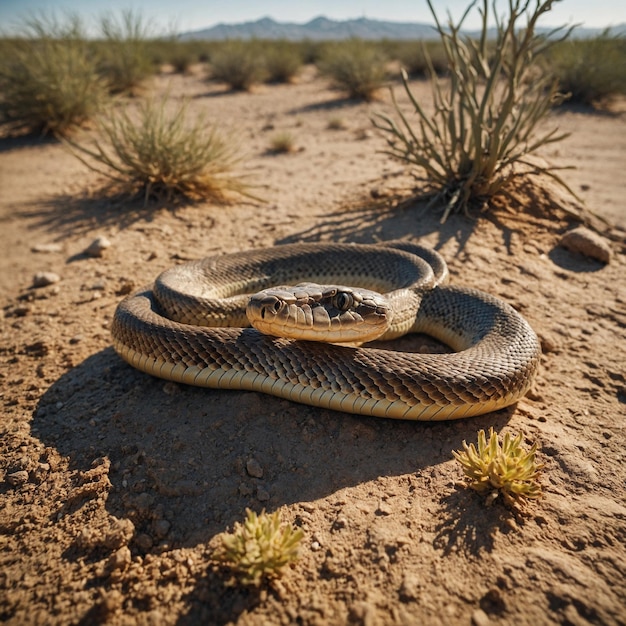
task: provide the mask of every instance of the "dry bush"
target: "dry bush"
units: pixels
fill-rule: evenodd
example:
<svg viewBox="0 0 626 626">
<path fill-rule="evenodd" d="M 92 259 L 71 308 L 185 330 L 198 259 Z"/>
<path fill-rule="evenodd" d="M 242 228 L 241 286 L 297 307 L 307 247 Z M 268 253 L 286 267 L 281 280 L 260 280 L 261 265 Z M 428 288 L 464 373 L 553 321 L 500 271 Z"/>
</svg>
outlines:
<svg viewBox="0 0 626 626">
<path fill-rule="evenodd" d="M 327 46 L 323 59 L 319 62 L 319 68 L 322 73 L 332 79 L 336 87 L 347 92 L 349 98 L 369 101 L 373 99 L 378 91 L 385 85 L 387 77 L 385 56 L 376 44 L 355 39 Z"/>
<path fill-rule="evenodd" d="M 226 83 L 232 90 L 249 90 L 255 83 L 262 82 L 265 77 L 265 72 L 263 58 L 255 44 L 241 41 L 229 41 L 220 45 L 211 56 L 211 79 Z"/>
<path fill-rule="evenodd" d="M 298 47 L 290 42 L 286 41 L 278 41 L 274 42 L 265 42 L 263 50 L 263 58 L 266 75 L 266 81 L 276 83 L 287 83 L 293 80 L 303 64 L 301 55 Z"/>
<path fill-rule="evenodd" d="M 488 208 L 492 197 L 507 193 L 516 178 L 528 175 L 528 171 L 549 175 L 567 188 L 554 167 L 538 165 L 530 157 L 540 149 L 565 137 L 556 128 L 546 131 L 540 126 L 559 96 L 552 78 L 538 71 L 537 57 L 568 36 L 571 29 L 558 28 L 544 37 L 536 33 L 537 22 L 551 7 L 555 0 L 537 0 L 532 11 L 527 0 L 511 0 L 509 16 L 492 16 L 496 23 L 495 43 L 488 42 L 493 32 L 488 26 L 491 21 L 489 0 L 482 0 L 479 9 L 483 22 L 478 38 L 472 39 L 461 34 L 463 22 L 478 2 L 471 3 L 458 23 L 441 24 L 429 0 L 427 0 L 448 60 L 449 78 L 440 81 L 430 67 L 435 114 L 427 113 L 411 92 L 406 72 L 403 72 L 403 84 L 414 111 L 414 117 L 408 118 L 393 97 L 396 118 L 379 114 L 373 121 L 387 139 L 388 154 L 414 167 L 413 174 L 432 192 L 434 201 L 443 205 L 443 222 L 452 213 Z M 517 23 L 525 17 L 524 29 Z"/>
<path fill-rule="evenodd" d="M 180 103 L 169 112 L 166 108 L 166 100 L 156 101 L 148 100 L 140 104 L 136 120 L 125 110 L 110 113 L 101 120 L 99 126 L 105 141 L 95 140 L 91 146 L 68 142 L 74 154 L 90 168 L 106 176 L 129 194 L 143 196 L 145 205 L 152 199 L 171 201 L 182 198 L 194 200 L 208 198 L 215 201 L 226 201 L 230 192 L 249 195 L 248 186 L 232 172 L 237 160 L 233 144 L 219 135 L 201 116 L 190 122 L 187 113 L 187 102 Z"/>
<path fill-rule="evenodd" d="M 76 15 L 69 15 L 63 23 L 50 16 L 32 16 L 23 22 L 21 37 L 5 41 L 0 62 L 0 113 L 4 122 L 9 122 L 18 129 L 63 137 L 94 115 L 106 98 L 106 88 L 97 71 L 97 60 L 86 40 L 82 23 Z"/>
<path fill-rule="evenodd" d="M 153 65 L 150 58 L 148 43 L 151 31 L 151 26 L 141 15 L 130 10 L 125 10 L 118 16 L 111 14 L 104 14 L 100 20 L 100 28 L 105 41 L 98 47 L 101 58 L 100 67 L 102 73 L 108 82 L 110 91 L 114 93 L 131 92 L 139 86 L 143 80 L 153 72 Z"/>
<path fill-rule="evenodd" d="M 568 95 L 567 101 L 591 106 L 605 103 L 617 94 L 626 94 L 626 39 L 613 37 L 606 33 L 601 36 L 585 40 L 570 40 L 561 42 L 550 50 L 545 61 L 546 68 L 556 79 L 560 90 Z"/>
</svg>

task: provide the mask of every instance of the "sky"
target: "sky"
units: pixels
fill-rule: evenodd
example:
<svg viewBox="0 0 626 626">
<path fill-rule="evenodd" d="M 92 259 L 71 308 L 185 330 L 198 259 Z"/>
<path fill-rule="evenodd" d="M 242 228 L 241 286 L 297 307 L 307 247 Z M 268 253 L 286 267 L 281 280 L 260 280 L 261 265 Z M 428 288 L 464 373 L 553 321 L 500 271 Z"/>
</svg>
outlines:
<svg viewBox="0 0 626 626">
<path fill-rule="evenodd" d="M 387 21 L 432 23 L 432 18 L 425 0 L 303 0 L 53 0 L 0 0 L 0 33 L 15 32 L 15 27 L 24 15 L 42 11 L 62 15 L 65 10 L 77 13 L 94 25 L 98 16 L 105 12 L 117 14 L 123 10 L 132 9 L 150 21 L 157 34 L 198 30 L 220 23 L 238 23 L 270 17 L 278 21 L 303 23 L 321 15 L 337 20 L 365 17 Z M 626 23 L 626 0 L 557 0 L 539 25 L 547 26 L 580 23 L 588 27 L 603 27 Z M 439 17 L 444 18 L 447 10 L 458 18 L 469 4 L 469 0 L 432 0 Z M 467 28 L 476 28 L 479 19 L 476 10 L 473 19 L 466 22 Z M 504 10 L 508 5 L 508 0 L 497 0 L 497 6 Z M 538 0 L 530 0 L 531 7 Z"/>
</svg>

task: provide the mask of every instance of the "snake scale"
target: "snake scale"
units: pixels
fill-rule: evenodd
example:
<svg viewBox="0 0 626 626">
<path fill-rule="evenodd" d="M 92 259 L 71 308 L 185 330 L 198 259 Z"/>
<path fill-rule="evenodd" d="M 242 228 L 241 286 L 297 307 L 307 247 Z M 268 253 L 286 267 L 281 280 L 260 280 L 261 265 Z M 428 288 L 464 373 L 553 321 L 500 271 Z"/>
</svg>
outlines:
<svg viewBox="0 0 626 626">
<path fill-rule="evenodd" d="M 524 318 L 505 302 L 475 289 L 447 285 L 447 267 L 438 253 L 415 244 L 396 242 L 379 245 L 341 244 L 291 244 L 247 252 L 228 254 L 182 264 L 164 272 L 153 285 L 130 294 L 117 306 L 112 325 L 113 348 L 133 367 L 160 378 L 203 387 L 258 391 L 305 404 L 361 415 L 418 420 L 443 420 L 474 416 L 512 405 L 528 391 L 538 368 L 541 353 L 538 338 Z M 455 352 L 443 354 L 424 354 L 272 337 L 248 326 L 245 309 L 252 293 L 275 286 L 305 281 L 358 286 L 386 294 L 397 324 L 386 335 L 392 337 L 408 332 L 423 332 L 449 345 Z"/>
</svg>

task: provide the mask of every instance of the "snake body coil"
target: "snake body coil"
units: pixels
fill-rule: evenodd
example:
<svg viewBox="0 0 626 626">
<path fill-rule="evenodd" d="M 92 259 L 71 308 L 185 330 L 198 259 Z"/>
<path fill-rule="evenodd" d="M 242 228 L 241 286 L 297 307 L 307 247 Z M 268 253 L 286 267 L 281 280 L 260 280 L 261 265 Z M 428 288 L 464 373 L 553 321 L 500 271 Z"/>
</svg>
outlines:
<svg viewBox="0 0 626 626">
<path fill-rule="evenodd" d="M 412 244 L 400 243 L 389 246 L 342 244 L 295 244 L 247 253 L 231 254 L 180 265 L 164 273 L 153 287 L 140 290 L 122 300 L 116 311 L 112 326 L 113 343 L 118 354 L 132 366 L 157 377 L 193 385 L 216 388 L 254 390 L 306 404 L 351 413 L 401 419 L 438 420 L 475 416 L 513 404 L 528 391 L 538 367 L 540 356 L 539 340 L 530 326 L 511 306 L 492 296 L 473 289 L 443 285 L 448 272 L 440 255 Z M 356 285 L 388 293 L 402 329 L 393 331 L 391 337 L 407 331 L 427 333 L 449 345 L 456 352 L 445 354 L 420 354 L 269 337 L 252 328 L 245 328 L 245 307 L 250 293 L 278 284 L 303 281 Z M 164 314 L 164 307 L 173 309 L 177 322 Z M 204 311 L 195 312 L 200 301 Z"/>
</svg>

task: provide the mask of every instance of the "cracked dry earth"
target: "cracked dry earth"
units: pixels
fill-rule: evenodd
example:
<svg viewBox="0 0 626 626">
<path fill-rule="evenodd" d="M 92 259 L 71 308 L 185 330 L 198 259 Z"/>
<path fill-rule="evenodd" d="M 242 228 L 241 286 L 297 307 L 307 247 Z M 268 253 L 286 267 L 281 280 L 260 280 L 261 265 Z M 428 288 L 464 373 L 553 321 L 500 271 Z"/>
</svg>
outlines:
<svg viewBox="0 0 626 626">
<path fill-rule="evenodd" d="M 245 170 L 261 183 L 265 203 L 144 208 L 109 200 L 97 192 L 101 181 L 58 143 L 6 137 L 0 140 L 2 341 L 0 350 L 3 411 L 0 423 L 0 622 L 19 624 L 453 624 L 608 624 L 626 624 L 626 472 L 624 447 L 626 406 L 626 263 L 624 185 L 626 134 L 624 113 L 600 114 L 570 110 L 553 115 L 548 122 L 574 134 L 543 156 L 559 164 L 579 166 L 563 174 L 589 207 L 615 224 L 605 230 L 614 254 L 607 266 L 559 247 L 561 235 L 573 226 L 561 214 L 547 218 L 538 208 L 521 217 L 502 212 L 494 219 L 452 218 L 443 226 L 420 206 L 393 206 L 412 184 L 401 166 L 379 153 L 384 141 L 371 130 L 370 113 L 391 110 L 386 94 L 370 105 L 346 102 L 310 71 L 294 85 L 259 87 L 251 93 L 233 94 L 196 76 L 159 75 L 148 89 L 192 98 L 192 109 L 236 131 L 246 152 Z M 514 407 L 480 417 L 451 423 L 413 423 L 354 416 L 299 405 L 257 393 L 198 389 L 161 381 L 129 368 L 110 348 L 109 323 L 122 294 L 180 260 L 295 241 L 329 240 L 370 242 L 402 237 L 436 246 L 449 263 L 453 282 L 489 291 L 518 308 L 540 335 L 544 352 L 540 374 L 531 393 Z M 539 442 L 544 498 L 530 505 L 526 516 L 514 516 L 498 502 L 487 508 L 478 495 L 463 488 L 461 470 L 450 454 L 489 426 Z M 305 532 L 300 559 L 275 585 L 252 590 L 230 585 L 209 559 L 219 534 L 243 518 L 245 508 L 275 510 Z M 293 153 L 271 157 L 266 151 L 273 133 L 291 131 L 299 148 Z M 100 235 L 112 242 L 99 259 L 82 253 Z M 57 272 L 60 282 L 33 289 L 34 273 Z M 416 83 L 417 96 L 429 102 L 428 84 Z M 343 129 L 329 130 L 331 118 L 341 118 Z M 405 339 L 401 349 L 421 349 Z"/>
</svg>

